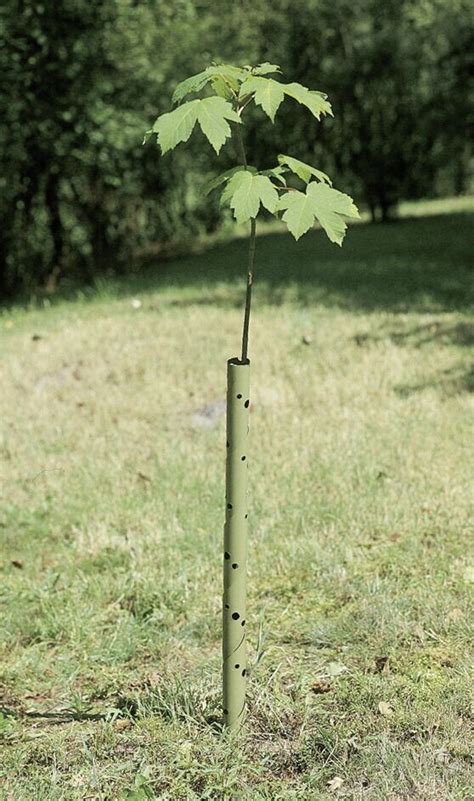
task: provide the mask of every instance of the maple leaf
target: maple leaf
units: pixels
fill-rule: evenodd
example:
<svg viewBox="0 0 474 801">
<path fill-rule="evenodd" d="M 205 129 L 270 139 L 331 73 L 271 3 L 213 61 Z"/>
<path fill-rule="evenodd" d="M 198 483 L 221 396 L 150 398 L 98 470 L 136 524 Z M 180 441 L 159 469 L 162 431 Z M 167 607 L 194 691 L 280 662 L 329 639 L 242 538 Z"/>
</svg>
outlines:
<svg viewBox="0 0 474 801">
<path fill-rule="evenodd" d="M 153 126 L 152 131 L 157 134 L 159 144 L 163 154 L 172 149 L 179 143 L 187 141 L 192 133 L 197 117 L 197 106 L 200 100 L 194 100 L 183 105 L 171 112 L 166 113 L 157 118 Z"/>
<path fill-rule="evenodd" d="M 156 120 L 152 130 L 158 137 L 158 142 L 164 154 L 180 143 L 188 140 L 197 121 L 217 154 L 226 140 L 231 135 L 231 131 L 228 120 L 238 123 L 242 121 L 229 102 L 220 97 L 214 96 L 212 97 L 188 101 L 172 111 L 162 115 Z"/>
<path fill-rule="evenodd" d="M 320 92 L 310 90 L 298 83 L 284 84 L 273 79 L 251 74 L 243 82 L 240 88 L 239 99 L 253 93 L 255 104 L 260 105 L 273 122 L 276 112 L 284 99 L 285 95 L 291 97 L 301 104 L 305 105 L 319 121 L 321 114 L 332 114 L 331 106 L 327 99 L 327 95 Z"/>
<path fill-rule="evenodd" d="M 266 170 L 260 171 L 260 174 L 266 176 L 273 178 L 277 181 L 284 186 L 286 186 L 286 181 L 284 177 L 285 169 L 283 166 L 279 165 L 280 166 Z"/>
<path fill-rule="evenodd" d="M 239 97 L 242 98 L 250 94 L 254 93 L 254 100 L 257 105 L 260 105 L 273 122 L 275 117 L 276 112 L 284 99 L 284 94 L 283 85 L 275 80 L 257 76 L 250 76 L 241 85 Z"/>
<path fill-rule="evenodd" d="M 239 185 L 239 178 L 237 174 L 246 171 L 256 175 L 257 171 L 253 166 L 244 167 L 240 165 L 233 176 L 231 176 L 227 182 L 220 199 L 220 204 L 222 205 L 229 204 L 232 197 L 235 191 Z"/>
<path fill-rule="evenodd" d="M 235 173 L 246 169 L 241 165 L 236 166 L 236 167 L 229 169 L 212 179 L 207 182 L 204 187 L 204 194 L 207 195 L 212 191 L 228 181 Z"/>
<path fill-rule="evenodd" d="M 341 245 L 347 228 L 343 217 L 359 218 L 359 213 L 357 208 L 350 197 L 322 183 L 311 182 L 307 187 L 306 192 L 291 191 L 279 199 L 278 210 L 284 210 L 283 220 L 287 225 L 289 230 L 297 240 L 312 227 L 316 219 L 325 231 L 330 241 Z"/>
<path fill-rule="evenodd" d="M 211 86 L 215 94 L 227 100 L 232 101 L 235 96 L 234 90 L 230 84 L 224 80 L 221 76 L 218 76 L 211 81 Z"/>
<path fill-rule="evenodd" d="M 258 75 L 263 75 L 282 71 L 279 65 L 272 64 L 268 62 L 264 62 L 252 68 L 250 68 L 253 74 Z"/>
<path fill-rule="evenodd" d="M 200 126 L 203 132 L 213 147 L 217 154 L 224 143 L 231 134 L 231 130 L 227 120 L 239 123 L 242 121 L 230 104 L 220 97 L 210 97 L 199 101 L 198 114 L 197 118 Z"/>
<path fill-rule="evenodd" d="M 291 156 L 280 154 L 278 157 L 278 161 L 280 165 L 286 165 L 289 169 L 306 183 L 310 181 L 311 177 L 315 177 L 317 180 L 325 182 L 331 186 L 332 186 L 332 181 L 325 173 Z"/>
<path fill-rule="evenodd" d="M 197 92 L 204 88 L 209 82 L 214 81 L 222 82 L 228 86 L 236 93 L 238 92 L 239 84 L 248 74 L 248 70 L 231 65 L 225 64 L 219 65 L 212 65 L 208 67 L 203 71 L 190 77 L 179 83 L 176 87 L 172 97 L 172 104 L 181 102 L 187 95 Z"/>
<path fill-rule="evenodd" d="M 302 85 L 297 83 L 293 83 L 284 85 L 284 90 L 286 94 L 294 99 L 299 103 L 307 107 L 319 121 L 321 114 L 328 114 L 333 116 L 331 106 L 327 99 L 327 95 L 317 91 L 310 90 Z"/>
<path fill-rule="evenodd" d="M 233 210 L 236 220 L 240 223 L 256 217 L 262 204 L 269 212 L 275 212 L 278 205 L 278 194 L 269 177 L 261 175 L 249 169 L 237 171 L 230 179 L 222 195 L 221 202 L 228 202 Z"/>
</svg>

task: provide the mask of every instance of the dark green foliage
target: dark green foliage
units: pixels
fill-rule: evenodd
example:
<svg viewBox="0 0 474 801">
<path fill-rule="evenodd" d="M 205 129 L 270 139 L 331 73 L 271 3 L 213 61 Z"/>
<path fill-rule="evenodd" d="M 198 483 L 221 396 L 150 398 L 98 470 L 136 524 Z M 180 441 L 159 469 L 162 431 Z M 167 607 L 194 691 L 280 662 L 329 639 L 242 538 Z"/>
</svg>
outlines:
<svg viewBox="0 0 474 801">
<path fill-rule="evenodd" d="M 438 174 L 444 166 L 452 184 L 445 184 L 443 191 L 466 191 L 468 166 L 467 73 L 474 31 L 472 5 L 463 0 L 448 4 L 438 0 L 306 0 L 298 4 L 300 13 L 291 15 L 291 68 L 298 79 L 319 80 L 330 95 L 335 113 L 335 121 L 323 127 L 321 138 L 315 139 L 312 126 L 302 119 L 295 132 L 295 137 L 301 144 L 300 155 L 308 158 L 328 150 L 327 144 L 332 143 L 327 169 L 348 177 L 350 191 L 364 198 L 373 218 L 387 219 L 400 198 L 421 197 L 436 192 Z M 459 173 L 463 176 L 458 182 L 454 176 Z"/>
<path fill-rule="evenodd" d="M 193 3 L 183 3 L 175 14 L 166 3 L 151 4 L 129 0 L 90 2 L 83 0 L 59 0 L 52 10 L 40 4 L 25 4 L 9 0 L 3 10 L 0 37 L 0 66 L 5 90 L 1 98 L 0 130 L 2 187 L 1 208 L 3 222 L 0 238 L 0 290 L 5 293 L 47 284 L 52 288 L 62 275 L 78 272 L 89 279 L 98 268 L 105 268 L 112 247 L 114 269 L 141 245 L 152 240 L 162 240 L 201 230 L 204 222 L 196 208 L 199 196 L 188 180 L 175 187 L 175 173 L 189 170 L 206 171 L 206 163 L 190 154 L 183 154 L 175 165 L 158 165 L 156 155 L 141 147 L 143 113 L 169 102 L 168 73 L 182 70 L 187 63 L 176 47 L 167 46 L 178 28 L 188 43 L 191 56 L 198 50 L 199 27 Z"/>
<path fill-rule="evenodd" d="M 468 0 L 402 0 L 398 2 L 373 0 L 248 0 L 219 2 L 183 0 L 177 3 L 118 0 L 59 0 L 54 5 L 5 0 L 0 11 L 0 66 L 3 86 L 0 96 L 0 293 L 29 290 L 75 274 L 90 280 L 99 269 L 129 269 L 131 255 L 149 244 L 193 236 L 216 227 L 222 219 L 217 200 L 203 202 L 199 186 L 212 176 L 213 152 L 201 152 L 199 137 L 170 160 L 161 160 L 152 146 L 141 147 L 143 122 L 170 108 L 173 87 L 187 75 L 200 73 L 212 59 L 240 64 L 270 62 L 262 75 L 280 81 L 273 62 L 280 63 L 283 73 L 306 85 L 323 88 L 330 96 L 336 117 L 319 124 L 309 115 L 296 114 L 293 100 L 277 109 L 278 87 L 264 103 L 279 123 L 275 129 L 260 107 L 250 113 L 245 141 L 250 162 L 267 168 L 267 152 L 288 152 L 329 172 L 338 184 L 368 204 L 375 216 L 387 216 L 400 197 L 469 191 L 469 129 L 473 127 L 466 114 L 473 36 L 472 7 Z M 235 161 L 230 148 L 223 148 L 224 169 Z"/>
<path fill-rule="evenodd" d="M 1 248 L 4 265 L 3 285 L 9 288 L 32 277 L 40 282 L 59 273 L 66 257 L 88 257 L 92 250 L 99 257 L 113 225 L 114 211 L 108 197 L 117 171 L 115 162 L 126 148 L 127 135 L 126 112 L 118 115 L 117 104 L 108 102 L 111 94 L 118 89 L 112 42 L 108 42 L 109 27 L 115 16 L 115 3 L 59 2 L 53 14 L 40 4 L 22 4 L 10 0 L 2 32 L 2 71 L 6 92 L 2 117 L 3 171 L 6 187 L 2 197 L 8 221 L 2 232 Z"/>
</svg>

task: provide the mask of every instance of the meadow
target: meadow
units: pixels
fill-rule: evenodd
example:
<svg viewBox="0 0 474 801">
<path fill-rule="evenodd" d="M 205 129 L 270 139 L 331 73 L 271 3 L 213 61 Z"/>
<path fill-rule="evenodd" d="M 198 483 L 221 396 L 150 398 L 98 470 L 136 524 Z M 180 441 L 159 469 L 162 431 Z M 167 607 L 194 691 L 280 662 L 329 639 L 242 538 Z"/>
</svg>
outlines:
<svg viewBox="0 0 474 801">
<path fill-rule="evenodd" d="M 0 438 L 1 636 L 0 797 L 9 801 L 191 799 L 409 801 L 472 801 L 472 711 L 469 638 L 472 633 L 473 433 L 473 201 L 415 205 L 396 223 L 353 225 L 341 250 L 314 231 L 297 244 L 277 229 L 258 237 L 251 339 L 251 399 L 248 719 L 241 738 L 222 734 L 220 724 L 221 539 L 224 514 L 225 360 L 239 352 L 246 242 L 240 237 L 172 258 L 156 259 L 127 279 L 102 279 L 93 287 L 11 306 L 0 312 Z"/>
</svg>

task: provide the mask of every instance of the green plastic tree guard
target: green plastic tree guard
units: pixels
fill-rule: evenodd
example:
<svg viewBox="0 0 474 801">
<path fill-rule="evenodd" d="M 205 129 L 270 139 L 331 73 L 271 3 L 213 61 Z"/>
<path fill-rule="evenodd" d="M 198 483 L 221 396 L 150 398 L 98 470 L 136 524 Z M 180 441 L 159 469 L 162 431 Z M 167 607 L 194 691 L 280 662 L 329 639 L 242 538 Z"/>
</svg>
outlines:
<svg viewBox="0 0 474 801">
<path fill-rule="evenodd" d="M 226 471 L 226 517 L 224 529 L 224 561 L 223 574 L 224 582 L 223 605 L 223 708 L 225 726 L 232 730 L 240 729 L 244 719 L 247 669 L 246 658 L 246 572 L 248 519 L 247 500 L 248 443 L 249 421 L 249 392 L 250 362 L 232 358 L 227 363 L 227 448 Z"/>
</svg>

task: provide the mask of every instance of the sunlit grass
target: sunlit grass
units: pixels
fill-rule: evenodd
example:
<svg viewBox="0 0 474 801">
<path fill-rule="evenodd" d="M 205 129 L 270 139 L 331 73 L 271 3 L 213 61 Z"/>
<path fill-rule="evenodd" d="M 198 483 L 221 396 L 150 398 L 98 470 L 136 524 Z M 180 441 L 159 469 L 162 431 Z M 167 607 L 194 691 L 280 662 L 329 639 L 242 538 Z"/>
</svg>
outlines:
<svg viewBox="0 0 474 801">
<path fill-rule="evenodd" d="M 162 799 L 424 799 L 469 799 L 470 775 L 468 644 L 473 567 L 469 552 L 473 516 L 472 447 L 473 374 L 469 348 L 473 343 L 469 273 L 470 216 L 455 214 L 351 230 L 343 251 L 326 244 L 318 232 L 296 245 L 278 234 L 260 238 L 252 340 L 250 616 L 249 719 L 240 745 L 219 734 L 221 545 L 224 485 L 224 420 L 218 405 L 225 393 L 225 361 L 239 350 L 242 240 L 196 256 L 160 264 L 124 284 L 106 283 L 81 299 L 56 301 L 48 308 L 8 309 L 1 316 L 0 448 L 3 635 L 2 793 L 12 799 L 124 799 L 133 791 Z M 216 402 L 215 427 L 201 425 L 199 410 Z"/>
</svg>

